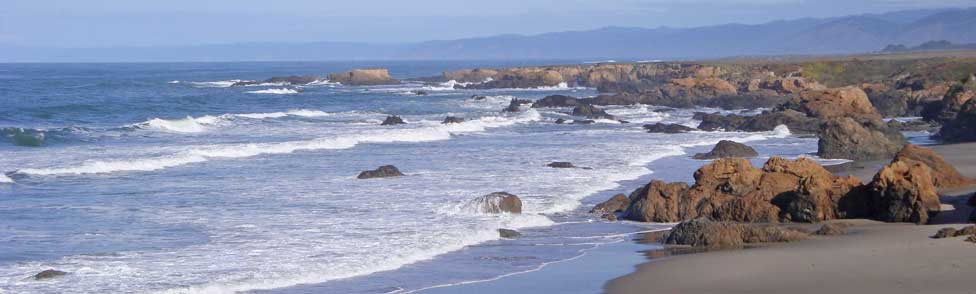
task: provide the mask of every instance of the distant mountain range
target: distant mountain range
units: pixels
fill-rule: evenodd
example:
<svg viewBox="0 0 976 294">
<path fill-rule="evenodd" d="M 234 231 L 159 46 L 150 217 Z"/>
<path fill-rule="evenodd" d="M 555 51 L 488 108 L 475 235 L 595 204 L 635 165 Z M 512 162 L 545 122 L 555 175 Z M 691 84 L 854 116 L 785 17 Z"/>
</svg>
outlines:
<svg viewBox="0 0 976 294">
<path fill-rule="evenodd" d="M 338 60 L 512 60 L 548 59 L 559 60 L 602 60 L 693 59 L 756 55 L 804 55 L 862 53 L 878 51 L 890 44 L 900 44 L 909 47 L 932 41 L 946 41 L 959 44 L 976 43 L 976 8 L 961 9 L 919 10 L 828 18 L 778 21 L 755 25 L 732 24 L 690 28 L 636 28 L 610 27 L 593 30 L 559 32 L 536 35 L 508 35 L 402 44 L 341 43 L 333 42 L 297 43 L 252 43 L 194 46 L 87 48 L 34 48 L 0 45 L 0 61 L 69 61 L 76 62 L 99 61 L 293 61 Z"/>
</svg>

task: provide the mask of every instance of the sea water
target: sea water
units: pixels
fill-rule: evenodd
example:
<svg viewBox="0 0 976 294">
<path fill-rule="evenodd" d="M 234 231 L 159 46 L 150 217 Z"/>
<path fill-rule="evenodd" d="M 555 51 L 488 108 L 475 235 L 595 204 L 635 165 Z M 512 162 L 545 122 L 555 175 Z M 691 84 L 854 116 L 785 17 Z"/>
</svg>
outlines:
<svg viewBox="0 0 976 294">
<path fill-rule="evenodd" d="M 785 127 L 769 132 L 693 132 L 681 134 L 644 133 L 642 124 L 660 122 L 696 126 L 692 112 L 718 109 L 668 110 L 649 105 L 607 107 L 608 112 L 629 123 L 601 119 L 590 125 L 554 124 L 558 118 L 572 120 L 569 109 L 532 109 L 526 106 L 516 113 L 500 112 L 514 98 L 535 100 L 554 94 L 588 97 L 599 94 L 593 89 L 565 85 L 534 89 L 454 90 L 455 82 L 428 84 L 408 80 L 449 70 L 479 66 L 515 66 L 523 63 L 433 62 L 319 63 L 0 64 L 0 293 L 228 293 L 252 291 L 274 293 L 408 293 L 501 279 L 579 257 L 601 246 L 628 241 L 636 233 L 667 228 L 667 224 L 608 223 L 587 212 L 591 206 L 615 193 L 632 191 L 651 178 L 690 181 L 690 172 L 707 162 L 689 159 L 690 153 L 707 149 L 720 140 L 729 139 L 754 145 L 765 156 L 807 157 L 816 148 L 815 139 L 792 136 Z M 321 80 L 301 88 L 277 84 L 231 87 L 234 82 L 288 75 L 317 75 L 363 67 L 387 67 L 403 85 L 352 87 Z M 467 205 L 471 199 L 500 190 L 518 195 L 523 201 L 523 214 L 483 214 Z M 406 177 L 356 180 L 358 172 L 390 164 L 397 166 Z M 64 277 L 36 282 L 31 276 L 49 268 L 70 273 Z M 497 228 L 521 230 L 522 238 L 500 239 Z M 387 115 L 401 115 L 406 125 L 380 126 Z M 553 169 L 545 164 L 563 160 L 585 168 Z M 446 115 L 466 118 L 462 124 L 440 124 Z M 667 165 L 652 169 L 654 161 L 670 158 Z"/>
</svg>

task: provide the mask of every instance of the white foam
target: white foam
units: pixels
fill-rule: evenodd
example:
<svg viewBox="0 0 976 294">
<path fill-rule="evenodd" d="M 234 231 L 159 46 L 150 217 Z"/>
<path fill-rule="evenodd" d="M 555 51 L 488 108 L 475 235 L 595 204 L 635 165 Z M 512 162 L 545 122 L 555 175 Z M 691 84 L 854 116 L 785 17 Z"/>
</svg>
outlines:
<svg viewBox="0 0 976 294">
<path fill-rule="evenodd" d="M 466 133 L 482 132 L 488 129 L 541 120 L 541 115 L 533 109 L 513 117 L 504 116 L 496 117 L 485 117 L 468 121 L 462 123 L 411 128 L 373 129 L 354 134 L 301 141 L 266 143 L 235 144 L 196 146 L 174 154 L 154 157 L 96 161 L 86 162 L 74 167 L 54 168 L 33 168 L 19 169 L 18 173 L 38 175 L 82 174 L 97 174 L 130 171 L 151 171 L 216 159 L 243 158 L 269 154 L 284 154 L 301 151 L 337 149 L 349 149 L 359 144 L 407 142 L 425 142 L 451 139 L 452 135 Z M 197 122 L 192 117 L 176 122 L 157 119 L 157 127 L 177 128 L 184 132 L 195 130 Z"/>
<path fill-rule="evenodd" d="M 282 95 L 293 94 L 297 94 L 301 93 L 296 90 L 287 88 L 273 88 L 271 89 L 265 89 L 261 90 L 249 91 L 246 93 L 259 94 L 273 94 Z"/>
<path fill-rule="evenodd" d="M 192 84 L 197 86 L 200 87 L 209 87 L 224 88 L 231 87 L 233 84 L 246 81 L 247 80 L 234 79 L 232 80 L 215 81 L 209 82 L 191 82 Z"/>
<path fill-rule="evenodd" d="M 219 119 L 212 116 L 206 116 L 198 118 L 194 118 L 189 116 L 183 119 L 174 119 L 170 120 L 157 118 L 152 119 L 143 123 L 135 124 L 136 127 L 145 128 L 150 128 L 167 132 L 186 133 L 198 133 L 206 131 L 208 129 L 203 125 L 208 124 L 213 124 Z"/>
<path fill-rule="evenodd" d="M 169 81 L 168 84 L 178 84 L 182 82 L 178 80 L 171 80 L 173 81 Z"/>
<path fill-rule="evenodd" d="M 4 174 L 0 174 L 0 184 L 5 183 L 14 183 L 13 179 L 10 178 Z"/>
</svg>

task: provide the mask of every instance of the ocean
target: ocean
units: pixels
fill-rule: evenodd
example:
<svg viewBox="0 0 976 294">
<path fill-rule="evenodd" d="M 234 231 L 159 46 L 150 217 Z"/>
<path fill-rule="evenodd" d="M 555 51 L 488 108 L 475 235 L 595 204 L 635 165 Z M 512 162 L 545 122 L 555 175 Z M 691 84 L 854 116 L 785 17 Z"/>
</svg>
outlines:
<svg viewBox="0 0 976 294">
<path fill-rule="evenodd" d="M 587 210 L 616 193 L 628 193 L 653 178 L 691 181 L 690 171 L 708 162 L 687 158 L 725 139 L 746 142 L 760 151 L 759 164 L 771 155 L 795 158 L 816 152 L 816 138 L 792 136 L 787 129 L 759 133 L 695 132 L 680 134 L 644 133 L 642 124 L 660 122 L 696 126 L 694 111 L 722 111 L 717 109 L 664 110 L 652 105 L 608 106 L 606 111 L 629 123 L 601 119 L 590 125 L 554 124 L 555 119 L 573 119 L 568 109 L 531 109 L 525 105 L 519 113 L 500 112 L 514 98 L 533 100 L 556 94 L 584 97 L 597 95 L 596 89 L 565 87 L 530 89 L 454 90 L 451 83 L 429 84 L 408 81 L 453 69 L 526 65 L 533 62 L 317 62 L 305 63 L 0 64 L 0 293 L 411 293 L 509 277 L 579 257 L 601 246 L 630 241 L 637 233 L 668 228 L 668 224 L 605 222 Z M 281 85 L 230 87 L 235 80 L 257 80 L 286 75 L 318 75 L 365 67 L 388 67 L 395 78 L 407 81 L 400 85 L 359 87 L 320 81 L 298 89 Z M 523 214 L 482 214 L 468 204 L 473 198 L 502 190 L 522 197 Z M 358 180 L 358 172 L 389 164 L 397 166 L 406 177 Z M 31 276 L 49 268 L 70 273 L 58 279 L 35 281 Z M 517 229 L 524 235 L 517 239 L 500 239 L 498 228 Z M 563 160 L 588 169 L 554 169 L 545 164 Z M 380 126 L 389 114 L 402 116 L 406 125 Z M 464 123 L 447 125 L 440 123 L 447 115 L 466 118 Z M 750 115 L 760 110 L 723 111 Z"/>
</svg>

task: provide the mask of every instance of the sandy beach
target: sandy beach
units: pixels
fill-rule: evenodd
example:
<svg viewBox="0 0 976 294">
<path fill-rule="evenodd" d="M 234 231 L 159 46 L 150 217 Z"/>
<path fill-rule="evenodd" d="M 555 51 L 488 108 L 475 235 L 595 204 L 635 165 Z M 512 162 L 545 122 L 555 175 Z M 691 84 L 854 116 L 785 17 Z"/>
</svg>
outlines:
<svg viewBox="0 0 976 294">
<path fill-rule="evenodd" d="M 942 192 L 943 212 L 936 217 L 931 225 L 896 224 L 862 220 L 843 220 L 856 225 L 849 229 L 849 233 L 841 236 L 819 237 L 795 243 L 770 245 L 746 250 L 728 250 L 658 258 L 639 266 L 634 273 L 612 280 L 604 286 L 607 293 L 884 293 L 976 293 L 972 283 L 972 274 L 976 269 L 976 244 L 963 241 L 964 237 L 937 239 L 929 238 L 944 226 L 963 227 L 972 208 L 965 205 L 966 198 L 975 189 L 971 188 Z M 976 178 L 976 157 L 972 156 L 976 144 L 962 144 L 929 146 L 951 163 L 964 175 Z M 869 179 L 878 168 L 873 164 L 863 164 L 845 172 Z"/>
</svg>

